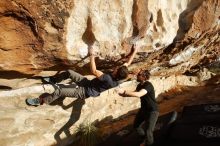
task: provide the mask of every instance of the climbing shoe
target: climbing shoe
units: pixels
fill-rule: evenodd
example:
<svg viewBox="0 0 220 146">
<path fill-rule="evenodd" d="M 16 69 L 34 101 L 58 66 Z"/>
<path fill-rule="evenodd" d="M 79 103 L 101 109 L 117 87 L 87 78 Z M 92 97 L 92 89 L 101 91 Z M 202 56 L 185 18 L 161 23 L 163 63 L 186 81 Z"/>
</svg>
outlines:
<svg viewBox="0 0 220 146">
<path fill-rule="evenodd" d="M 56 82 L 54 78 L 52 77 L 42 77 L 42 82 L 45 84 L 56 84 Z"/>
<path fill-rule="evenodd" d="M 40 98 L 27 98 L 26 100 L 26 104 L 32 106 L 39 106 L 40 104 Z"/>
</svg>

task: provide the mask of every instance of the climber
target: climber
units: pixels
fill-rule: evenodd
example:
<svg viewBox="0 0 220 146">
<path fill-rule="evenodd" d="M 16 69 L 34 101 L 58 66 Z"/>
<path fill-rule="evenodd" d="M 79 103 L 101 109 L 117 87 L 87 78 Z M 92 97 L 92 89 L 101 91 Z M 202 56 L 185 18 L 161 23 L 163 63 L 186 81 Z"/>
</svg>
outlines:
<svg viewBox="0 0 220 146">
<path fill-rule="evenodd" d="M 127 78 L 129 73 L 127 68 L 131 63 L 137 51 L 137 47 L 133 45 L 132 48 L 132 52 L 128 59 L 128 61 L 122 65 L 122 66 L 115 69 L 114 70 L 111 74 L 108 74 L 104 73 L 96 68 L 95 57 L 95 55 L 93 47 L 89 47 L 90 63 L 90 67 L 91 71 L 96 78 L 90 80 L 78 73 L 72 70 L 68 70 L 61 73 L 57 75 L 49 77 L 44 77 L 43 80 L 44 82 L 52 84 L 55 89 L 55 91 L 51 94 L 46 94 L 46 96 L 41 96 L 37 98 L 27 98 L 25 102 L 29 105 L 37 106 L 44 103 L 49 104 L 55 100 L 61 97 L 72 97 L 84 99 L 90 97 L 90 96 L 95 97 L 100 95 L 100 93 L 106 90 L 117 86 L 120 80 L 126 79 Z M 75 83 L 70 85 L 56 84 L 59 82 L 68 78 L 69 78 Z"/>
<path fill-rule="evenodd" d="M 145 138 L 143 142 L 140 146 L 145 146 L 152 145 L 154 140 L 153 139 L 153 131 L 157 120 L 159 115 L 157 101 L 156 103 L 155 94 L 154 88 L 151 82 L 148 81 L 150 77 L 150 74 L 148 70 L 143 70 L 139 72 L 137 76 L 137 81 L 140 82 L 137 86 L 135 91 L 128 91 L 121 88 L 117 90 L 118 94 L 124 97 L 135 97 L 140 98 L 141 103 L 141 107 L 136 116 L 134 122 L 133 126 L 134 128 L 140 136 L 144 136 Z M 142 123 L 145 121 L 146 126 L 146 130 L 145 131 L 142 127 Z"/>
</svg>

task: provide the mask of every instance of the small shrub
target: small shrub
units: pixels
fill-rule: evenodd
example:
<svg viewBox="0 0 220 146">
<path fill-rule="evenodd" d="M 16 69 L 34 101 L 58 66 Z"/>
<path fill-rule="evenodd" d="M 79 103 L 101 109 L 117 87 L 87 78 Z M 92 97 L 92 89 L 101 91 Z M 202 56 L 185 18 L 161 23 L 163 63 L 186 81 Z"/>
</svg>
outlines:
<svg viewBox="0 0 220 146">
<path fill-rule="evenodd" d="M 85 124 L 80 124 L 77 128 L 76 136 L 78 140 L 77 141 L 77 145 L 82 146 L 96 146 L 100 141 L 101 140 L 98 128 L 93 125 L 95 124 L 89 123 L 83 123 Z"/>
</svg>

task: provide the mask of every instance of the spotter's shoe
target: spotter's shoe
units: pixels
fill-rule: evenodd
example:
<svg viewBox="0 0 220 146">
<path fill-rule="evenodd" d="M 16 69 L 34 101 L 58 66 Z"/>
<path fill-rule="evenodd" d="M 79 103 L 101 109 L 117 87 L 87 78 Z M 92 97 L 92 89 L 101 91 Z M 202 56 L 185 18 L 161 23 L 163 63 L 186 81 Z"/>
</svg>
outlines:
<svg viewBox="0 0 220 146">
<path fill-rule="evenodd" d="M 138 127 L 137 129 L 136 127 L 136 132 L 137 132 L 139 136 L 145 136 L 145 132 L 143 128 L 142 127 Z"/>
</svg>

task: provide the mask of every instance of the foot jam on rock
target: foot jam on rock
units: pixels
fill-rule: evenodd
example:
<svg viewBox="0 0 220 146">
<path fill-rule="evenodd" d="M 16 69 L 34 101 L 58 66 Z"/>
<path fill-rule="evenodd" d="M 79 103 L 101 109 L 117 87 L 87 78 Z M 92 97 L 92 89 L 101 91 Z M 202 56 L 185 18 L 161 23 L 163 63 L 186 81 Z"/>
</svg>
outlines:
<svg viewBox="0 0 220 146">
<path fill-rule="evenodd" d="M 54 78 L 52 77 L 42 77 L 42 79 L 41 79 L 43 83 L 48 84 L 56 84 L 56 82 Z"/>
</svg>

